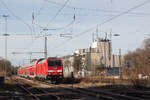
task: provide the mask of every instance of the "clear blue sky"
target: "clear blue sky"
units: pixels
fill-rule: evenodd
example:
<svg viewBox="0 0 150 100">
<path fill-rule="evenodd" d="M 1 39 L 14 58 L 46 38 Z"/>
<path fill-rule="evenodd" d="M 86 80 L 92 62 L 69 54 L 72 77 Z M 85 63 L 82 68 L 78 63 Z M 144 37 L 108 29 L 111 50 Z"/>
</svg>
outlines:
<svg viewBox="0 0 150 100">
<path fill-rule="evenodd" d="M 88 48 L 92 43 L 92 33 L 95 32 L 96 34 L 96 25 L 100 24 L 109 19 L 115 16 L 148 0 L 1 0 L 0 5 L 0 34 L 4 34 L 4 18 L 1 16 L 5 14 L 9 15 L 8 22 L 8 32 L 10 35 L 8 38 L 8 59 L 12 61 L 15 64 L 22 64 L 24 59 L 29 59 L 29 55 L 12 55 L 11 52 L 21 52 L 36 51 L 40 52 L 44 50 L 44 37 L 36 38 L 34 37 L 38 36 L 44 34 L 39 32 L 43 29 L 38 26 L 46 27 L 46 25 L 48 29 L 63 28 L 58 30 L 50 30 L 45 33 L 53 35 L 48 37 L 48 56 L 62 56 L 72 54 L 76 49 L 83 48 Z M 120 37 L 112 37 L 113 53 L 117 54 L 120 47 L 124 55 L 129 50 L 133 51 L 137 48 L 142 46 L 142 41 L 149 37 L 150 30 L 149 25 L 150 27 L 150 2 L 144 5 L 133 10 L 128 13 L 123 15 L 98 27 L 99 31 L 99 36 L 104 38 L 105 32 L 109 33 L 111 29 L 113 34 L 120 34 Z M 0 36 L 0 56 L 4 58 L 4 37 Z M 66 38 L 62 38 L 58 35 L 66 33 L 71 33 L 73 38 L 72 39 Z M 43 54 L 33 54 L 32 58 L 38 58 L 43 56 Z M 34 12 L 34 24 L 32 24 L 32 13 Z M 73 23 L 73 17 L 75 13 L 75 20 Z M 31 38 L 31 33 L 34 38 Z M 92 30 L 86 31 L 91 28 Z M 28 33 L 30 35 L 24 35 Z M 65 7 L 63 5 L 66 3 Z M 48 24 L 49 20 L 51 22 Z"/>
</svg>

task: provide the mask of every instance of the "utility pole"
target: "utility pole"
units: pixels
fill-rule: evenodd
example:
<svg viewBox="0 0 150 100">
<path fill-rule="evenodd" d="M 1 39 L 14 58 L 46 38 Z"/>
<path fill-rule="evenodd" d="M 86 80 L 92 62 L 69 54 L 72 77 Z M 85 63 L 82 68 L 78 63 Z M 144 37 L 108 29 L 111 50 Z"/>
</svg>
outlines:
<svg viewBox="0 0 150 100">
<path fill-rule="evenodd" d="M 94 33 L 92 33 L 92 42 L 94 42 Z"/>
<path fill-rule="evenodd" d="M 7 59 L 7 36 L 9 36 L 9 34 L 7 34 L 7 21 L 8 15 L 3 15 L 3 16 L 5 19 L 5 34 L 2 35 L 5 36 L 5 59 Z"/>
<path fill-rule="evenodd" d="M 119 50 L 119 73 L 121 79 L 122 70 L 121 65 L 121 47 Z"/>
<path fill-rule="evenodd" d="M 45 43 L 44 52 L 44 56 L 46 60 L 47 58 L 47 41 L 46 32 L 45 33 Z M 43 31 L 47 31 L 50 29 L 44 28 Z"/>
<path fill-rule="evenodd" d="M 47 59 L 47 37 L 45 35 L 45 46 L 44 51 L 45 59 Z"/>
<path fill-rule="evenodd" d="M 3 16 L 5 19 L 5 33 L 2 35 L 5 36 L 5 70 L 4 68 L 5 74 L 5 80 L 7 75 L 7 73 L 6 75 L 7 71 L 7 36 L 9 36 L 9 34 L 7 34 L 7 18 L 10 16 L 6 15 L 3 15 Z"/>
</svg>

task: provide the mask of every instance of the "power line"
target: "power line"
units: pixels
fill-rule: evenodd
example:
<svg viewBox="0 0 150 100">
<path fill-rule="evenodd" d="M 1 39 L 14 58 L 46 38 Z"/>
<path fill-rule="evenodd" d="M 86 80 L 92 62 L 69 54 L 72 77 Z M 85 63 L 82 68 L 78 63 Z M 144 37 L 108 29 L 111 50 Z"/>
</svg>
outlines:
<svg viewBox="0 0 150 100">
<path fill-rule="evenodd" d="M 127 14 L 124 16 L 131 17 L 147 17 L 144 15 L 137 15 Z M 107 16 L 117 16 L 114 14 L 108 14 L 104 15 L 104 17 Z M 149 14 L 148 17 L 150 16 Z"/>
<path fill-rule="evenodd" d="M 86 30 L 85 31 L 80 33 L 74 36 L 76 37 L 73 38 L 68 40 L 64 43 L 62 44 L 69 43 L 68 41 L 69 41 L 73 39 L 77 38 L 83 35 L 88 33 L 88 32 L 93 30 L 94 29 L 96 28 L 94 27 L 100 26 L 113 20 L 119 17 L 128 13 L 129 12 L 142 6 L 149 3 L 150 1 L 150 0 L 148 0 L 140 4 L 129 9 L 128 10 L 121 13 L 106 20 L 99 24 L 97 24 L 97 25 Z M 61 46 L 62 46 L 62 45 L 61 44 Z"/>
<path fill-rule="evenodd" d="M 49 20 L 47 26 L 46 24 L 46 29 L 48 26 L 59 14 L 67 4 L 69 1 L 70 0 L 66 0 L 64 4 L 62 6 L 52 18 L 51 20 L 50 18 L 50 22 Z"/>
<path fill-rule="evenodd" d="M 80 33 L 81 34 L 79 34 L 74 37 L 78 37 L 84 34 L 85 34 L 90 31 L 94 29 L 95 27 L 100 26 L 113 20 L 121 16 L 126 14 L 131 11 L 140 7 L 150 2 L 150 0 L 148 0 L 140 4 L 129 9 L 128 10 L 121 13 L 106 20 L 101 23 L 96 25 L 97 26 L 92 27 L 85 31 Z"/>
<path fill-rule="evenodd" d="M 35 18 L 39 16 L 41 12 L 44 8 L 46 6 L 44 6 L 46 2 L 45 0 L 44 0 L 43 4 L 36 13 Z"/>
<path fill-rule="evenodd" d="M 31 26 L 22 19 L 15 14 L 11 9 L 9 9 L 5 2 L 2 0 L 0 0 L 1 3 L 11 14 L 13 16 L 17 19 L 28 27 L 31 33 L 32 36 L 33 34 L 32 35 L 32 30 Z"/>
<path fill-rule="evenodd" d="M 47 27 L 42 27 L 42 26 L 38 24 L 34 24 L 41 28 L 44 29 L 44 28 L 47 29 L 49 28 L 47 28 L 49 25 L 59 14 L 67 4 L 69 1 L 70 0 L 66 0 L 64 4 L 62 6 L 53 17 L 49 20 L 47 25 L 45 26 Z M 58 30 L 58 27 L 57 29 L 51 29 L 54 30 Z M 44 31 L 42 30 L 40 33 L 42 33 Z M 59 28 L 59 29 L 63 29 L 64 28 Z M 43 0 L 46 1 L 48 0 Z M 51 30 L 50 28 L 49 30 Z"/>
<path fill-rule="evenodd" d="M 66 26 L 64 27 L 67 27 L 71 25 L 72 25 L 72 29 L 71 33 L 67 34 L 60 34 L 60 37 L 65 37 L 70 39 L 67 39 L 67 41 L 61 42 L 62 43 L 52 48 L 52 49 L 56 48 L 54 49 L 58 48 L 66 42 L 72 39 L 72 35 L 71 37 L 73 30 L 73 26 L 76 19 L 75 13 L 74 13 L 72 22 Z M 75 12 L 75 9 L 74 10 Z M 60 46 L 59 47 L 59 45 L 60 45 Z"/>
<path fill-rule="evenodd" d="M 65 6 L 72 9 L 76 8 L 74 9 L 79 10 L 84 10 L 98 12 L 103 12 L 116 13 L 120 13 L 125 11 L 115 10 L 116 11 L 112 10 L 98 9 L 94 8 L 96 9 L 90 8 L 85 8 L 73 6 L 67 5 Z M 64 4 L 53 1 L 47 0 L 43 0 L 49 3 L 55 4 L 56 5 L 61 6 Z M 133 14 L 142 15 L 140 14 L 145 15 L 150 15 L 150 13 L 134 12 L 130 12 L 129 14 Z"/>
<path fill-rule="evenodd" d="M 74 24 L 74 20 L 73 20 L 66 25 L 62 27 L 54 28 L 47 28 L 41 27 L 42 31 L 41 30 L 40 34 L 37 35 L 40 35 L 41 35 L 43 31 L 43 29 L 51 30 L 55 31 L 53 30 L 57 31 L 55 30 L 64 30 L 63 33 L 64 31 L 65 33 L 65 29 L 73 24 Z M 42 36 L 40 36 L 40 37 L 41 37 Z"/>
<path fill-rule="evenodd" d="M 47 28 L 42 27 L 42 29 L 50 30 L 61 30 L 65 29 L 73 24 L 74 24 L 75 20 L 75 13 L 73 16 L 73 20 L 63 27 L 55 28 L 51 28 L 45 29 Z M 44 37 L 44 35 L 40 36 L 39 36 L 36 38 Z M 61 42 L 61 45 L 66 42 L 65 40 L 62 44 Z M 42 31 L 43 31 L 44 30 L 42 30 Z M 64 31 L 63 30 L 63 32 L 64 32 Z M 26 34 L 25 33 L 25 35 L 26 35 Z M 34 42 L 34 41 L 33 40 L 33 42 Z M 57 47 L 58 47 L 58 46 L 57 45 Z M 56 48 L 56 47 L 55 46 L 55 48 Z"/>
<path fill-rule="evenodd" d="M 128 13 L 129 12 L 142 6 L 150 2 L 150 0 L 149 0 L 145 2 L 143 2 L 143 3 L 131 8 L 126 11 L 119 14 L 105 21 L 100 24 L 98 25 L 100 25 L 104 24 L 108 22 L 121 16 Z"/>
<path fill-rule="evenodd" d="M 47 28 L 49 30 L 62 30 L 71 25 L 72 25 L 73 21 L 72 19 L 72 21 L 68 23 L 68 24 L 63 26 L 63 27 L 50 28 Z M 36 26 L 42 29 L 46 28 L 44 27 L 41 26 L 41 25 L 34 23 Z"/>
<path fill-rule="evenodd" d="M 58 45 L 53 47 L 52 49 L 51 47 L 52 50 L 57 49 L 64 45 L 66 43 L 72 39 L 70 38 L 62 42 Z"/>
</svg>

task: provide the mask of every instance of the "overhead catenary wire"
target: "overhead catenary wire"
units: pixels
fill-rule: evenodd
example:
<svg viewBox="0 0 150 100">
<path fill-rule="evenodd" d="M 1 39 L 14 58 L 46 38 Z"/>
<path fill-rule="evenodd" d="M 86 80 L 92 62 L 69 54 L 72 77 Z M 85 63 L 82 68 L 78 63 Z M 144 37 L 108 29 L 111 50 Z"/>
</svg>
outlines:
<svg viewBox="0 0 150 100">
<path fill-rule="evenodd" d="M 72 19 L 72 21 L 65 25 L 61 27 L 48 28 L 46 29 L 51 30 L 61 30 L 65 29 L 65 28 L 70 26 L 70 24 L 71 26 L 74 21 Z M 35 25 L 42 29 L 46 28 L 42 26 L 41 26 L 38 24 L 34 23 Z"/>
<path fill-rule="evenodd" d="M 102 25 L 111 21 L 121 16 L 126 14 L 131 11 L 140 7 L 150 2 L 150 0 L 148 0 L 144 2 L 129 9 L 123 12 L 108 19 L 99 24 L 98 24 L 93 27 L 92 27 L 85 31 L 80 33 L 81 34 L 78 34 L 74 37 L 78 37 L 84 34 L 85 34 L 90 31 L 94 29 L 96 29 L 94 28 L 98 26 L 102 26 Z"/>
<path fill-rule="evenodd" d="M 87 8 L 79 7 L 67 5 L 65 7 L 73 9 L 75 8 L 77 10 L 92 11 L 97 12 L 102 12 L 115 13 L 120 13 L 125 11 L 117 10 L 109 10 L 103 9 L 91 8 Z M 129 14 L 140 15 L 150 15 L 150 13 L 134 12 L 129 12 Z M 60 6 L 64 5 L 61 3 L 49 0 L 43 0 L 49 3 L 54 4 Z"/>
<path fill-rule="evenodd" d="M 102 22 L 101 23 L 94 26 L 86 30 L 85 31 L 78 34 L 73 37 L 75 38 L 70 39 L 66 42 L 62 44 L 64 45 L 66 43 L 70 43 L 68 41 L 69 41 L 82 36 L 82 35 L 86 34 L 91 31 L 95 29 L 95 27 L 99 26 L 103 26 L 102 25 L 111 21 L 115 19 L 128 13 L 131 11 L 135 10 L 136 9 L 145 5 L 146 4 L 150 3 L 150 0 L 148 0 L 146 1 L 131 8 L 130 8 L 127 10 L 123 12 L 121 12 L 121 13 L 106 20 Z M 62 46 L 62 45 L 61 44 L 61 46 Z"/>
<path fill-rule="evenodd" d="M 34 15 L 34 11 L 33 9 L 32 16 L 32 26 L 33 34 L 36 35 L 35 27 L 34 22 L 35 16 Z"/>
<path fill-rule="evenodd" d="M 55 16 L 49 21 L 50 22 L 54 20 L 60 12 L 62 8 L 67 7 L 69 7 L 75 9 L 85 9 L 90 10 L 87 8 L 83 8 L 75 7 L 68 5 L 67 4 L 68 1 L 66 0 L 66 3 L 62 4 L 62 3 L 53 2 L 55 1 L 44 0 L 44 1 L 52 3 L 57 5 L 62 6 L 61 9 L 59 9 Z M 41 28 L 44 29 L 42 28 L 46 28 L 41 26 L 41 25 L 35 23 L 35 25 L 36 25 Z M 99 11 L 99 9 L 89 9 L 92 10 Z M 117 12 L 118 13 L 120 11 L 113 11 L 111 10 L 110 12 Z M 109 10 L 100 10 L 102 11 L 106 11 L 107 12 L 108 11 L 109 12 Z M 109 16 L 117 16 L 115 14 L 113 15 L 108 15 Z M 50 29 L 53 30 L 59 30 L 59 28 L 57 29 Z M 49 23 L 48 23 L 46 27 L 47 29 L 48 25 L 49 24 L 51 23 Z M 133 13 L 131 14 L 135 14 L 137 13 Z M 138 16 L 136 17 L 140 17 L 142 16 Z M 60 27 L 60 29 L 61 29 L 61 28 Z M 106 16 L 107 16 L 107 15 L 106 15 Z"/>
<path fill-rule="evenodd" d="M 118 15 L 113 15 L 116 16 Z M 109 21 L 108 20 L 108 22 L 109 22 Z M 91 30 L 90 29 L 90 31 L 91 31 Z M 77 34 L 77 36 L 78 36 L 78 35 Z M 71 40 L 71 39 L 70 38 L 70 40 Z"/>
<path fill-rule="evenodd" d="M 69 33 L 71 36 L 74 30 L 73 31 L 74 27 L 73 29 L 74 25 L 75 20 L 76 21 L 75 8 L 74 9 L 73 20 L 72 21 L 69 25 L 68 23 L 68 26 L 65 27 L 67 27 L 71 25 L 72 25 L 72 28 L 71 33 Z M 68 39 L 60 44 L 59 43 L 60 46 L 56 46 L 51 49 L 54 49 L 55 47 L 55 49 L 60 47 L 62 45 L 66 42 L 72 39 L 72 35 L 70 38 L 70 36 L 67 37 L 70 39 Z M 67 33 L 66 35 L 68 35 Z M 61 34 L 60 33 L 60 35 L 61 35 Z M 64 33 L 64 35 L 65 35 L 65 34 Z"/>
<path fill-rule="evenodd" d="M 54 4 L 60 6 L 64 7 L 64 5 L 65 4 L 66 4 L 65 7 L 68 7 L 73 9 L 82 10 L 97 11 L 95 12 L 99 11 L 106 12 L 117 13 L 124 12 L 122 11 L 115 11 L 111 10 L 99 9 L 85 8 L 78 7 L 67 5 L 66 3 L 62 4 L 63 3 L 54 2 L 56 1 L 47 0 L 43 0 L 45 4 L 45 2 L 46 2 Z M 125 16 L 134 17 L 143 17 L 144 15 L 148 15 L 149 17 L 150 13 L 144 13 L 132 12 L 127 13 L 130 14 Z M 39 26 L 37 27 L 44 29 L 42 28 L 46 28 L 45 27 L 38 24 L 34 22 L 34 25 Z M 44 3 L 40 9 L 39 9 L 38 13 L 40 13 L 44 7 Z M 104 15 L 107 16 L 114 16 L 117 14 L 106 14 L 108 15 Z M 110 1 L 112 6 L 113 1 L 111 0 Z M 53 30 L 59 30 L 59 28 L 57 29 L 50 29 Z M 35 17 L 39 15 L 38 14 L 36 15 L 35 16 Z M 136 15 L 141 15 L 139 16 L 134 16 Z M 47 25 L 46 29 L 48 27 Z"/>
<path fill-rule="evenodd" d="M 75 20 L 73 18 L 73 20 L 63 27 L 55 28 L 47 29 L 50 30 L 63 30 L 68 27 L 72 25 L 73 24 Z M 26 45 L 29 46 L 28 48 L 32 47 L 36 40 L 42 37 L 45 37 L 45 35 L 44 35 L 40 34 L 34 37 L 36 38 L 32 41 L 33 42 Z M 12 35 L 19 36 L 23 36 L 23 37 L 28 35 L 30 34 L 14 34 Z M 49 36 L 49 34 L 46 35 L 47 36 Z M 42 27 L 42 29 L 43 29 L 43 28 Z"/>
<path fill-rule="evenodd" d="M 75 14 L 73 15 L 73 19 L 70 24 L 70 23 L 64 27 L 64 31 L 61 32 L 62 35 L 67 30 L 71 28 L 68 28 L 70 26 L 72 27 L 70 32 L 70 34 L 72 34 L 74 29 L 74 23 L 75 23 Z M 67 28 L 67 29 L 66 28 Z M 65 30 L 66 29 L 66 30 Z"/>
<path fill-rule="evenodd" d="M 49 25 L 59 14 L 67 4 L 69 1 L 70 0 L 66 0 L 64 4 L 62 6 L 56 13 L 52 18 L 52 19 L 49 20 L 47 26 L 46 24 L 46 29 Z"/>
<path fill-rule="evenodd" d="M 32 24 L 37 25 L 35 26 L 39 26 L 38 27 L 43 29 L 44 27 L 36 23 L 35 22 L 36 18 L 40 15 L 41 11 L 43 10 L 45 6 L 46 0 L 44 0 L 43 4 L 41 6 L 37 12 L 35 13 L 34 11 L 32 14 Z"/>
<path fill-rule="evenodd" d="M 35 24 L 36 25 L 42 28 L 43 29 L 47 29 L 48 29 L 49 24 L 56 18 L 63 9 L 67 4 L 69 1 L 70 0 L 66 0 L 64 4 L 62 6 L 56 13 L 48 22 L 47 25 L 43 28 L 42 27 L 41 25 Z M 43 30 L 42 31 L 39 33 L 43 33 Z M 44 0 L 46 1 L 48 0 Z M 51 29 L 49 29 L 49 30 L 50 30 Z"/>
<path fill-rule="evenodd" d="M 56 46 L 55 45 L 52 49 L 51 47 L 52 50 L 57 49 L 64 45 L 64 44 L 72 39 L 73 38 L 68 38 L 70 39 L 65 40 Z"/>
<path fill-rule="evenodd" d="M 72 22 L 70 22 L 64 26 L 55 28 L 43 28 L 45 27 L 41 28 L 42 30 L 39 35 L 40 35 L 42 34 L 43 30 L 43 29 L 56 31 L 59 30 L 63 30 L 61 33 L 65 32 L 67 30 L 65 29 L 69 30 L 67 28 L 70 26 L 72 26 L 72 31 L 70 32 L 73 32 L 73 25 L 75 21 L 75 13 L 73 16 L 73 20 L 70 21 Z M 40 36 L 40 37 L 41 37 L 42 36 Z"/>
<path fill-rule="evenodd" d="M 36 11 L 35 18 L 37 18 L 40 14 L 42 10 L 43 10 L 45 6 L 46 0 L 44 0 L 43 4 L 41 6 L 37 12 Z"/>
<path fill-rule="evenodd" d="M 7 12 L 11 12 L 9 13 L 13 16 L 25 25 L 27 26 L 30 31 L 31 35 L 32 36 L 33 36 L 32 31 L 32 27 L 21 18 L 18 16 L 10 9 L 9 8 L 3 0 L 0 0 L 0 3 L 9 11 Z"/>
<path fill-rule="evenodd" d="M 47 30 L 57 31 L 60 30 L 64 30 L 61 32 L 65 32 L 65 29 L 72 25 L 74 22 L 74 20 L 72 20 L 72 21 L 65 25 L 61 27 L 53 28 L 47 28 Z M 38 35 L 34 38 L 44 37 L 44 35 L 42 35 L 43 29 L 46 29 L 43 27 L 41 28 L 40 26 L 41 30 L 39 34 L 36 34 Z"/>
</svg>

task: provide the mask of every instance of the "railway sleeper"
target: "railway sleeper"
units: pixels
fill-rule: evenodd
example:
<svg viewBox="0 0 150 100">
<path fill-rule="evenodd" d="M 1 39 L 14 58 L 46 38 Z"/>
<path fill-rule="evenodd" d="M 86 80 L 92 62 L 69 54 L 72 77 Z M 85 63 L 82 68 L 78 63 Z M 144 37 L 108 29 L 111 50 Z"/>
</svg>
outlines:
<svg viewBox="0 0 150 100">
<path fill-rule="evenodd" d="M 111 97 L 107 95 L 108 96 L 97 94 L 98 93 L 94 93 L 86 91 L 80 90 L 78 88 L 74 89 L 76 88 L 72 89 L 70 88 L 65 88 L 65 89 L 78 93 L 80 93 L 86 96 L 89 95 L 87 96 L 95 97 L 99 99 L 100 99 L 104 100 L 102 99 L 106 100 L 117 100 L 115 99 L 114 99 Z"/>
<path fill-rule="evenodd" d="M 135 97 L 123 95 L 109 92 L 98 90 L 91 90 L 83 88 L 78 88 L 78 89 L 91 92 L 94 93 L 96 93 L 104 95 L 110 95 L 108 96 L 112 97 L 116 99 L 119 98 L 123 100 L 143 100 L 143 99 Z"/>
<path fill-rule="evenodd" d="M 50 96 L 49 97 L 54 99 L 55 100 L 61 100 L 61 98 L 59 96 L 51 94 L 47 91 L 46 91 L 43 89 L 35 88 L 36 90 L 42 93 L 43 94 L 39 94 L 36 96 L 41 97 L 41 95 L 45 96 L 44 95 Z"/>
</svg>

